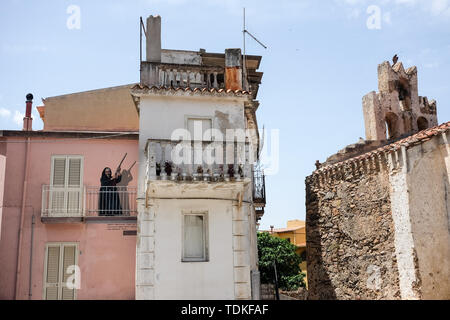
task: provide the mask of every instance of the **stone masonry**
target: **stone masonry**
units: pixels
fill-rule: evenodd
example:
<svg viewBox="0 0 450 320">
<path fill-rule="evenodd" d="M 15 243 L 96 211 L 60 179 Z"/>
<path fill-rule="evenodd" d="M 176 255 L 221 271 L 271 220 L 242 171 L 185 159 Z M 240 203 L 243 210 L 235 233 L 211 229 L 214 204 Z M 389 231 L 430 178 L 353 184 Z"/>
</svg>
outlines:
<svg viewBox="0 0 450 320">
<path fill-rule="evenodd" d="M 316 162 L 317 170 L 306 179 L 306 217 L 309 299 L 450 299 L 450 158 L 450 121 L 437 127 L 436 105 L 417 95 L 417 71 L 415 67 L 405 71 L 400 62 L 391 67 L 388 61 L 378 66 L 380 94 L 372 93 L 363 98 L 363 107 L 366 125 L 366 139 L 346 147 L 322 164 Z M 387 138 L 386 131 L 391 134 Z"/>
<path fill-rule="evenodd" d="M 382 162 L 374 162 L 367 166 L 362 166 L 352 163 L 347 164 L 328 174 L 308 177 L 306 181 L 307 187 L 306 201 L 307 211 L 307 248 L 309 299 L 395 299 L 400 297 L 399 283 L 394 244 L 394 230 L 389 193 L 389 180 L 386 167 Z"/>
</svg>

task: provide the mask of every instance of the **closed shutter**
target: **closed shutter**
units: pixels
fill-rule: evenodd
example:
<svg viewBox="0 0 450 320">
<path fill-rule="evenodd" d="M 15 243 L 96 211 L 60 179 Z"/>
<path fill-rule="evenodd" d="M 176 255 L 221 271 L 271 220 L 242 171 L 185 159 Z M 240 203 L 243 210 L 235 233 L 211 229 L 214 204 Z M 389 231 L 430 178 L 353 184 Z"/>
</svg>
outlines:
<svg viewBox="0 0 450 320">
<path fill-rule="evenodd" d="M 71 187 L 80 187 L 81 179 L 81 159 L 79 158 L 69 158 L 69 165 L 68 186 Z"/>
<path fill-rule="evenodd" d="M 62 300 L 73 300 L 74 298 L 75 289 L 71 289 L 67 288 L 66 282 L 71 275 L 67 273 L 68 268 L 73 265 L 75 265 L 75 259 L 76 247 L 72 245 L 64 245 L 63 258 L 63 270 L 62 293 Z"/>
<path fill-rule="evenodd" d="M 74 214 L 80 212 L 81 206 L 81 158 L 69 158 L 68 165 L 68 184 L 67 197 L 68 201 L 67 205 L 68 213 Z"/>
<path fill-rule="evenodd" d="M 60 275 L 59 273 L 60 245 L 57 246 L 49 246 L 47 250 L 47 264 L 45 290 L 45 300 L 58 300 L 58 288 Z"/>
<path fill-rule="evenodd" d="M 47 257 L 45 275 L 45 282 L 44 299 L 49 300 L 75 300 L 75 289 L 68 289 L 66 283 L 71 274 L 67 274 L 68 268 L 73 265 L 76 265 L 77 255 L 77 246 L 74 244 L 53 244 L 47 246 Z"/>
<path fill-rule="evenodd" d="M 53 158 L 52 185 L 51 185 L 49 198 L 50 204 L 50 212 L 52 216 L 79 216 L 82 212 L 81 208 L 82 202 L 82 158 L 78 156 L 59 156 Z"/>
<path fill-rule="evenodd" d="M 53 164 L 53 178 L 52 185 L 56 187 L 64 187 L 65 185 L 65 179 L 66 159 L 64 158 L 55 158 Z"/>
</svg>

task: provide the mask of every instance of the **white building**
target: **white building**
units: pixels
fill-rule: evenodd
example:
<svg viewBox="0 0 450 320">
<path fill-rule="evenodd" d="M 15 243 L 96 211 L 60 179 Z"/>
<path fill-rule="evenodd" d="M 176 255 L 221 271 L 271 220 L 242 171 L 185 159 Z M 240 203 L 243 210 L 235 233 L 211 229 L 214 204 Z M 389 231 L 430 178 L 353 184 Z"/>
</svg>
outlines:
<svg viewBox="0 0 450 320">
<path fill-rule="evenodd" d="M 255 56 L 242 57 L 240 49 L 227 49 L 224 54 L 172 50 L 161 50 L 161 18 L 150 16 L 147 21 L 147 61 L 141 61 L 141 83 L 133 88 L 132 92 L 139 114 L 139 160 L 137 258 L 136 269 L 136 299 L 259 299 L 259 280 L 256 233 L 257 222 L 263 214 L 265 201 L 263 176 L 256 174 L 254 168 L 259 149 L 259 138 L 255 113 L 259 104 L 255 99 L 262 76 L 258 69 L 261 57 Z"/>
</svg>

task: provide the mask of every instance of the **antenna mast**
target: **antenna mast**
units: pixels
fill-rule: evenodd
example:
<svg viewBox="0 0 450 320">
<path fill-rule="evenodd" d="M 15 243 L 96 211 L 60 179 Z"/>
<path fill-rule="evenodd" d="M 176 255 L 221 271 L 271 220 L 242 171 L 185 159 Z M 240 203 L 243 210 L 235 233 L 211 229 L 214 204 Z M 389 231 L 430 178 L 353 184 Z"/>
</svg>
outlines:
<svg viewBox="0 0 450 320">
<path fill-rule="evenodd" d="M 267 49 L 267 47 L 246 29 L 245 8 L 244 6 L 243 11 L 243 61 L 243 86 L 244 90 L 248 90 L 247 68 L 246 61 L 246 34 L 250 35 L 253 39 L 265 49 Z"/>
</svg>

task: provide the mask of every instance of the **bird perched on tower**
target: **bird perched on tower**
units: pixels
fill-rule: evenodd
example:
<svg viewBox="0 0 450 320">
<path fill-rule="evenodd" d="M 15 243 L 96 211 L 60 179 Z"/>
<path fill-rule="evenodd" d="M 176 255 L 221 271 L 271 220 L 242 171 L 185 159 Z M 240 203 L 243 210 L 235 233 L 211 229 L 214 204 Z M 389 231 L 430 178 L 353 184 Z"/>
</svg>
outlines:
<svg viewBox="0 0 450 320">
<path fill-rule="evenodd" d="M 398 62 L 398 58 L 399 59 L 397 54 L 395 54 L 393 58 L 393 63 L 394 65 Z"/>
</svg>

